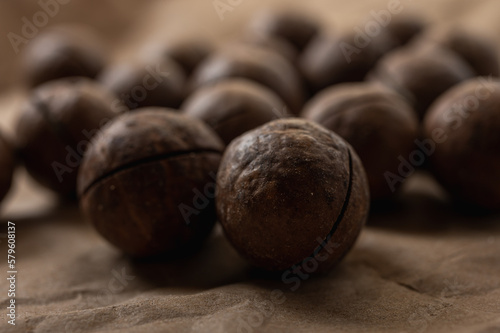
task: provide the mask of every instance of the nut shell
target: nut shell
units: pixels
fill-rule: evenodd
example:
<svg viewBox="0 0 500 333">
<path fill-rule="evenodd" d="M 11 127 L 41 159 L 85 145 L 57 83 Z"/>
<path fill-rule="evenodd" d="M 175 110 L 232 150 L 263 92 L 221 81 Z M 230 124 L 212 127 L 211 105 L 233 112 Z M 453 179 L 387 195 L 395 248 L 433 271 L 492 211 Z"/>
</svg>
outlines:
<svg viewBox="0 0 500 333">
<path fill-rule="evenodd" d="M 418 136 L 419 128 L 418 119 L 416 113 L 402 96 L 382 86 L 366 83 L 351 83 L 338 85 L 324 90 L 316 96 L 305 106 L 302 116 L 318 123 L 338 134 L 351 144 L 358 154 L 366 170 L 372 199 L 382 199 L 392 196 L 394 188 L 389 187 L 385 176 L 387 172 L 398 174 L 399 156 L 407 157 L 415 148 L 414 141 Z"/>
<path fill-rule="evenodd" d="M 430 30 L 422 34 L 415 43 L 435 43 L 440 46 L 448 48 L 457 54 L 466 62 L 470 65 L 477 75 L 482 76 L 499 76 L 500 72 L 499 56 L 494 42 L 481 35 L 466 31 L 457 27 L 449 27 L 451 28 Z"/>
<path fill-rule="evenodd" d="M 102 52 L 102 47 L 95 37 L 85 30 L 65 27 L 57 27 L 43 32 L 30 42 L 23 54 L 23 64 L 25 80 L 29 86 L 34 87 L 46 82 L 67 77 L 80 76 L 94 78 L 98 75 L 105 65 L 105 58 Z"/>
<path fill-rule="evenodd" d="M 294 46 L 299 53 L 304 49 L 307 45 L 320 31 L 320 27 L 315 20 L 302 13 L 290 11 L 265 11 L 254 17 L 250 24 L 249 29 L 254 34 L 265 36 L 282 38 Z"/>
<path fill-rule="evenodd" d="M 177 108 L 183 100 L 186 79 L 182 68 L 176 63 L 168 59 L 164 58 L 151 64 L 140 61 L 123 62 L 114 64 L 105 69 L 99 77 L 99 81 L 108 89 L 117 95 L 129 109 L 134 109 L 151 106 Z"/>
<path fill-rule="evenodd" d="M 324 270 L 340 260 L 352 246 L 366 219 L 369 203 L 368 187 L 365 174 L 359 158 L 348 144 L 335 134 L 314 123 L 300 119 L 280 119 L 264 125 L 237 138 L 230 144 L 223 156 L 217 180 L 216 200 L 218 216 L 228 238 L 235 248 L 255 266 L 270 270 L 284 270 L 310 257 L 323 256 L 319 270 Z M 318 246 L 324 241 L 333 246 L 334 250 L 327 254 L 325 248 Z"/>
<path fill-rule="evenodd" d="M 474 72 L 472 68 L 453 52 L 446 49 L 438 47 L 428 48 L 424 47 L 420 48 L 417 43 L 405 48 L 398 49 L 384 56 L 378 63 L 371 76 L 371 80 L 380 82 L 392 88 L 406 96 L 411 96 L 415 102 L 415 108 L 422 119 L 428 108 L 440 95 L 453 86 L 465 80 L 474 76 Z"/>
<path fill-rule="evenodd" d="M 389 33 L 400 46 L 405 45 L 411 41 L 421 33 L 426 28 L 427 24 L 421 17 L 413 15 L 405 15 L 401 16 L 393 16 L 390 22 L 385 29 L 387 33 Z"/>
<path fill-rule="evenodd" d="M 204 87 L 202 87 L 186 100 L 181 108 L 188 115 L 196 117 L 204 121 L 213 128 L 226 144 L 245 132 L 255 128 L 268 122 L 286 115 L 287 111 L 285 104 L 281 100 L 274 92 L 258 84 L 248 80 L 240 79 L 229 79 Z"/>
<path fill-rule="evenodd" d="M 448 190 L 451 195 L 460 200 L 477 206 L 496 210 L 500 209 L 500 152 L 498 148 L 500 144 L 499 130 L 500 126 L 500 81 L 483 78 L 477 78 L 465 82 L 455 87 L 439 98 L 429 111 L 424 121 L 424 135 L 435 144 L 435 151 L 431 156 L 431 164 L 432 170 L 437 178 Z"/>
<path fill-rule="evenodd" d="M 383 32 L 373 40 L 370 40 L 363 48 L 356 43 L 356 34 L 351 33 L 335 36 L 324 34 L 317 37 L 311 42 L 302 55 L 299 63 L 302 74 L 306 80 L 311 92 L 317 92 L 331 85 L 346 82 L 362 81 L 381 56 L 396 46 L 394 41 L 391 36 Z"/>
<path fill-rule="evenodd" d="M 211 230 L 216 220 L 214 200 L 215 177 L 224 146 L 214 132 L 199 120 L 176 113 L 172 110 L 157 108 L 150 108 L 126 114 L 112 121 L 93 142 L 85 156 L 79 175 L 78 185 L 81 209 L 100 234 L 111 243 L 126 253 L 135 256 L 148 256 L 164 254 L 180 255 L 198 248 Z"/>
<path fill-rule="evenodd" d="M 181 39 L 174 41 L 168 41 L 164 43 L 160 43 L 156 42 L 145 47 L 142 53 L 143 59 L 156 61 L 160 59 L 170 59 L 177 63 L 182 69 L 187 78 L 195 69 L 212 51 L 212 47 L 210 43 L 202 39 Z"/>
<path fill-rule="evenodd" d="M 33 91 L 28 101 L 22 106 L 21 115 L 18 121 L 15 142 L 25 166 L 29 173 L 41 184 L 64 196 L 74 196 L 76 188 L 76 176 L 79 165 L 87 144 L 100 127 L 113 118 L 123 107 L 116 98 L 104 91 L 102 87 L 87 79 L 62 79 L 44 84 Z"/>
<path fill-rule="evenodd" d="M 304 92 L 301 81 L 298 74 L 294 68 L 285 57 L 279 54 L 270 50 L 254 46 L 232 45 L 221 50 L 215 53 L 203 62 L 194 73 L 192 79 L 190 86 L 191 92 L 204 85 L 213 83 L 224 79 L 237 77 L 251 80 L 261 84 L 269 88 L 279 95 L 293 113 L 297 114 L 302 106 L 304 99 Z"/>
</svg>

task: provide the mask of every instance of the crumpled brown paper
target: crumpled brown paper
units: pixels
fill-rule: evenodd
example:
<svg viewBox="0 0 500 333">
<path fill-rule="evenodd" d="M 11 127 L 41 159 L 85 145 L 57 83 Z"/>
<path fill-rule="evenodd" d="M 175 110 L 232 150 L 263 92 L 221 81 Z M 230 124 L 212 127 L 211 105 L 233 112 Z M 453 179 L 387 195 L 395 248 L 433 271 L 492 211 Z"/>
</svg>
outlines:
<svg viewBox="0 0 500 333">
<path fill-rule="evenodd" d="M 500 332 L 500 217 L 496 215 L 477 216 L 461 212 L 447 202 L 438 187 L 425 175 L 418 175 L 405 183 L 405 194 L 394 208 L 375 211 L 353 250 L 340 265 L 327 273 L 291 283 L 252 268 L 227 243 L 219 227 L 197 255 L 172 261 L 139 261 L 129 259 L 106 243 L 82 219 L 76 206 L 69 205 L 49 210 L 52 201 L 20 172 L 15 192 L 3 208 L 2 219 L 16 222 L 17 289 L 16 294 L 17 314 L 16 327 L 7 324 L 6 239 L 1 237 L 0 286 L 0 331 L 5 332 L 397 332 L 466 332 L 487 333 Z M 130 37 L 133 43 L 144 42 L 142 35 L 154 40 L 164 33 L 172 35 L 201 31 L 215 38 L 235 29 L 256 10 L 270 2 L 261 1 L 242 1 L 220 21 L 211 1 L 176 1 L 151 3 L 150 14 L 140 18 L 137 32 Z M 405 1 L 400 2 L 428 14 L 431 19 L 444 22 L 456 21 L 485 32 L 500 31 L 500 3 L 496 1 Z M 364 1 L 350 2 L 316 0 L 301 5 L 324 18 L 332 17 L 327 24 L 347 27 L 360 18 L 387 6 L 387 1 Z M 134 47 L 128 44 L 123 46 L 124 53 Z M 0 232 L 6 234 L 6 225 L 2 224 Z M 270 1 L 274 3 L 298 3 L 289 1 Z"/>
</svg>

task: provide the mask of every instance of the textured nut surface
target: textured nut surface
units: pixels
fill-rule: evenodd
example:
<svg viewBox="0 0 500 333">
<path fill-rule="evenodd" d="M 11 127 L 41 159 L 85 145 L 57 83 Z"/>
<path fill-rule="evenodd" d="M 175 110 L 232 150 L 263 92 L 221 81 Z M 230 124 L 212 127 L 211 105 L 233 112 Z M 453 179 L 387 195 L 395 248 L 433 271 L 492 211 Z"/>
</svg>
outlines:
<svg viewBox="0 0 500 333">
<path fill-rule="evenodd" d="M 211 126 L 215 131 L 223 140 L 227 144 L 236 137 L 247 131 L 257 127 L 286 114 L 286 106 L 276 94 L 265 87 L 251 81 L 242 79 L 229 79 L 204 87 L 202 87 L 186 100 L 181 108 L 188 115 L 196 117 L 201 119 Z"/>
<path fill-rule="evenodd" d="M 63 195 L 74 195 L 76 187 L 76 176 L 78 167 L 87 143 L 103 124 L 116 116 L 118 109 L 114 109 L 116 98 L 104 91 L 102 87 L 87 79 L 62 79 L 44 84 L 33 91 L 28 101 L 23 105 L 17 127 L 15 142 L 28 172 L 38 181 L 45 186 Z"/>
<path fill-rule="evenodd" d="M 146 256 L 167 253 L 180 254 L 198 247 L 211 230 L 215 222 L 214 191 L 216 173 L 224 147 L 217 135 L 200 120 L 176 113 L 172 110 L 159 108 L 149 108 L 120 116 L 102 130 L 102 134 L 96 137 L 85 156 L 79 175 L 78 186 L 82 211 L 104 238 L 123 251 L 134 256 Z"/>
<path fill-rule="evenodd" d="M 327 268 L 344 256 L 354 243 L 365 221 L 369 204 L 368 186 L 362 165 L 357 156 L 346 142 L 332 132 L 309 121 L 298 119 L 283 119 L 274 121 L 247 133 L 234 140 L 224 154 L 218 174 L 216 202 L 218 216 L 228 238 L 235 248 L 254 265 L 271 270 L 283 270 L 315 254 L 326 255 L 327 259 L 321 261 L 321 269 Z M 316 249 L 323 240 L 333 246 L 333 253 L 325 253 L 324 248 Z"/>
<path fill-rule="evenodd" d="M 15 162 L 11 145 L 5 140 L 1 132 L 0 134 L 0 202 L 5 197 L 11 186 L 13 174 L 15 166 Z"/>
<path fill-rule="evenodd" d="M 452 89 L 442 96 L 431 108 L 424 121 L 424 131 L 426 137 L 436 143 L 436 148 L 431 157 L 432 169 L 439 181 L 449 190 L 450 194 L 459 199 L 480 206 L 493 209 L 500 209 L 500 138 L 499 134 L 500 124 L 500 83 L 497 79 L 491 81 L 485 78 L 479 78 L 467 81 Z"/>
<path fill-rule="evenodd" d="M 260 47 L 237 45 L 233 45 L 224 48 L 218 52 L 214 53 L 200 65 L 193 75 L 189 90 L 193 91 L 201 86 L 232 77 L 246 78 L 257 82 L 269 88 L 279 95 L 293 113 L 298 113 L 303 104 L 304 96 L 303 88 L 298 74 L 288 60 L 278 53 Z"/>
<path fill-rule="evenodd" d="M 102 53 L 101 46 L 89 32 L 79 29 L 64 27 L 53 28 L 43 32 L 29 43 L 23 54 L 23 64 L 25 79 L 28 85 L 33 87 L 49 81 L 66 77 L 79 76 L 95 78 L 105 65 L 105 59 Z"/>
<path fill-rule="evenodd" d="M 428 48 L 421 48 L 416 44 L 393 51 L 382 58 L 378 63 L 373 72 L 373 80 L 381 82 L 394 89 L 406 95 L 408 94 L 414 98 L 416 111 L 423 117 L 427 109 L 434 100 L 451 87 L 465 80 L 474 76 L 474 72 L 471 67 L 453 52 L 443 48 L 438 47 Z"/>
<path fill-rule="evenodd" d="M 414 148 L 414 141 L 418 135 L 418 119 L 415 112 L 401 96 L 384 87 L 368 83 L 352 83 L 338 85 L 326 89 L 313 98 L 304 108 L 303 117 L 318 123 L 338 134 L 353 146 L 362 161 L 367 174 L 372 199 L 381 199 L 392 195 L 394 187 L 388 185 L 385 174 L 389 172 L 398 175 L 399 156 L 407 157 Z"/>
</svg>

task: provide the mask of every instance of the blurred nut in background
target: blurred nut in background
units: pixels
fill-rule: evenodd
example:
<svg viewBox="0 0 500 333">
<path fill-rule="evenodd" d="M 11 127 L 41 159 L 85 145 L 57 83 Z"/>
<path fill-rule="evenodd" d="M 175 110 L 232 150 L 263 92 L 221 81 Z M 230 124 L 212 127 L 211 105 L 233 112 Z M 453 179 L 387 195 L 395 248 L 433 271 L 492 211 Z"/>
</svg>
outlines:
<svg viewBox="0 0 500 333">
<path fill-rule="evenodd" d="M 236 137 L 249 130 L 253 129 L 270 121 L 285 116 L 287 112 L 286 106 L 274 92 L 265 87 L 251 81 L 243 79 L 228 79 L 216 83 L 212 85 L 202 87 L 186 100 L 181 109 L 188 115 L 200 118 L 213 128 L 226 144 L 230 142 Z"/>
<path fill-rule="evenodd" d="M 143 51 L 143 57 L 148 60 L 158 60 L 163 59 L 172 60 L 178 64 L 182 69 L 186 77 L 189 77 L 196 68 L 212 51 L 212 46 L 208 41 L 201 39 L 182 39 L 175 41 L 169 41 L 162 43 L 155 42 L 155 43 L 145 47 Z"/>
<path fill-rule="evenodd" d="M 388 54 L 381 59 L 373 71 L 370 75 L 370 80 L 382 83 L 407 96 L 412 97 L 417 111 L 422 119 L 427 109 L 434 100 L 451 87 L 475 75 L 473 69 L 455 53 L 445 48 L 436 47 L 430 48 L 420 48 L 418 44 L 414 44 L 407 47 L 398 49 Z"/>
<path fill-rule="evenodd" d="M 258 14 L 251 21 L 249 27 L 250 32 L 255 35 L 266 36 L 274 38 L 280 38 L 293 45 L 298 53 L 301 53 L 309 43 L 319 32 L 321 28 L 315 19 L 297 11 L 280 10 L 269 11 L 265 11 Z"/>
<path fill-rule="evenodd" d="M 23 105 L 17 127 L 15 142 L 25 166 L 29 173 L 41 184 L 64 196 L 73 196 L 76 192 L 76 180 L 78 167 L 87 145 L 93 135 L 97 133 L 100 127 L 115 116 L 123 108 L 118 99 L 105 91 L 100 85 L 84 78 L 69 78 L 50 82 L 40 86 L 32 91 L 27 102 Z"/>
<path fill-rule="evenodd" d="M 23 54 L 23 68 L 26 83 L 32 88 L 46 82 L 53 80 L 67 77 L 80 76 L 92 78 L 96 77 L 105 65 L 105 58 L 102 45 L 91 32 L 81 27 L 65 26 L 58 27 L 45 30 L 38 36 L 28 44 Z"/>
<path fill-rule="evenodd" d="M 87 218 L 104 238 L 124 252 L 134 256 L 148 256 L 168 253 L 172 255 L 182 255 L 199 247 L 212 229 L 216 220 L 214 199 L 215 195 L 215 179 L 224 145 L 213 131 L 200 120 L 176 113 L 172 110 L 160 108 L 149 108 L 122 115 L 111 122 L 93 142 L 85 156 L 79 173 L 78 186 L 81 208 Z"/>
<path fill-rule="evenodd" d="M 311 261 L 316 264 L 313 270 L 322 271 L 339 261 L 353 245 L 367 217 L 369 205 L 369 192 L 367 180 L 361 162 L 352 148 L 341 138 L 332 132 L 307 120 L 292 118 L 276 120 L 251 131 L 233 140 L 224 153 L 217 179 L 216 199 L 218 217 L 231 244 L 253 265 L 269 270 L 282 270 Z"/>
<path fill-rule="evenodd" d="M 445 47 L 453 51 L 461 57 L 464 61 L 468 63 L 478 76 L 489 76 L 487 75 L 499 76 L 500 72 L 498 54 L 494 43 L 482 35 L 463 30 L 459 27 L 449 27 L 451 28 L 430 29 L 421 35 L 415 42 L 418 43 L 434 43 L 440 46 Z"/>
<path fill-rule="evenodd" d="M 381 33 L 373 39 L 368 37 L 364 39 L 359 36 L 355 33 L 349 33 L 337 36 L 333 36 L 324 34 L 319 36 L 313 40 L 304 52 L 300 60 L 300 68 L 302 73 L 308 84 L 310 90 L 313 94 L 331 85 L 346 82 L 363 81 L 366 75 L 373 67 L 383 54 L 398 46 L 393 38 L 383 30 Z"/>
<path fill-rule="evenodd" d="M 174 108 L 178 107 L 183 100 L 186 80 L 185 75 L 181 67 L 173 61 L 166 58 L 162 59 L 158 58 L 156 63 L 150 63 L 139 61 L 120 62 L 112 65 L 105 69 L 99 77 L 99 81 L 108 89 L 116 94 L 129 109 L 135 109 L 149 106 L 170 107 Z"/>
<path fill-rule="evenodd" d="M 306 105 L 302 116 L 316 122 L 337 133 L 353 146 L 362 161 L 367 174 L 372 200 L 390 197 L 394 192 L 396 186 L 390 186 L 386 176 L 389 172 L 397 175 L 400 162 L 398 156 L 408 157 L 414 147 L 414 140 L 417 139 L 419 126 L 417 116 L 415 112 L 403 97 L 382 86 L 366 83 L 347 83 L 328 88 L 317 95 Z"/>
<path fill-rule="evenodd" d="M 281 38 L 272 36 L 268 36 L 253 34 L 249 34 L 244 36 L 243 35 L 241 42 L 247 44 L 253 45 L 265 48 L 278 53 L 285 57 L 289 62 L 293 64 L 297 61 L 298 53 L 292 44 Z"/>
<path fill-rule="evenodd" d="M 292 113 L 297 114 L 299 113 L 304 101 L 304 90 L 298 73 L 290 62 L 282 55 L 273 51 L 254 46 L 237 44 L 229 45 L 214 53 L 201 64 L 193 75 L 190 85 L 190 92 L 202 86 L 213 83 L 227 78 L 236 77 L 249 79 L 268 87 L 276 93 L 285 102 Z"/>
<path fill-rule="evenodd" d="M 424 120 L 425 138 L 435 145 L 435 151 L 431 156 L 431 167 L 438 180 L 448 189 L 451 195 L 460 200 L 477 206 L 496 210 L 500 209 L 500 96 L 500 81 L 483 78 L 476 78 L 458 85 L 439 98 L 429 111 Z"/>
<path fill-rule="evenodd" d="M 15 167 L 15 162 L 14 153 L 10 143 L 5 139 L 2 133 L 0 133 L 0 201 L 2 201 L 5 196 L 8 192 L 11 186 L 14 171 Z"/>
<path fill-rule="evenodd" d="M 426 29 L 427 25 L 424 19 L 418 16 L 414 15 L 404 15 L 400 16 L 393 16 L 390 21 L 385 28 L 386 32 L 392 36 L 399 46 L 403 46 L 407 44 L 411 41 L 422 32 Z"/>
</svg>

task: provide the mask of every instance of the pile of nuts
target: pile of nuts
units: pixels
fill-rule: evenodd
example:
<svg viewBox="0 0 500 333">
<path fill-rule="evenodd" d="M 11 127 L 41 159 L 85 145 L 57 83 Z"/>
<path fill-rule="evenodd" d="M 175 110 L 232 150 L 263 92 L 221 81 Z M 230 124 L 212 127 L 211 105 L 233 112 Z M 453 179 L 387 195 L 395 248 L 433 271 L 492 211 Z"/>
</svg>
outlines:
<svg viewBox="0 0 500 333">
<path fill-rule="evenodd" d="M 354 45 L 355 32 L 330 34 L 313 18 L 292 11 L 269 11 L 252 19 L 243 38 L 217 46 L 196 39 L 156 44 L 138 52 L 136 59 L 108 64 L 99 44 L 90 33 L 59 28 L 47 30 L 31 43 L 25 53 L 25 80 L 32 89 L 20 113 L 15 137 L 11 143 L 0 136 L 0 198 L 4 197 L 11 184 L 16 152 L 33 179 L 66 198 L 78 197 L 82 212 L 104 238 L 131 256 L 179 255 L 198 249 L 219 220 L 231 245 L 254 266 L 281 271 L 315 258 L 321 271 L 338 262 L 352 247 L 368 217 L 370 203 L 393 200 L 411 167 L 421 167 L 430 171 L 455 200 L 481 209 L 500 210 L 500 86 L 497 47 L 481 36 L 454 28 L 431 28 L 419 17 L 395 17 L 366 46 L 346 53 L 346 46 Z"/>
</svg>

